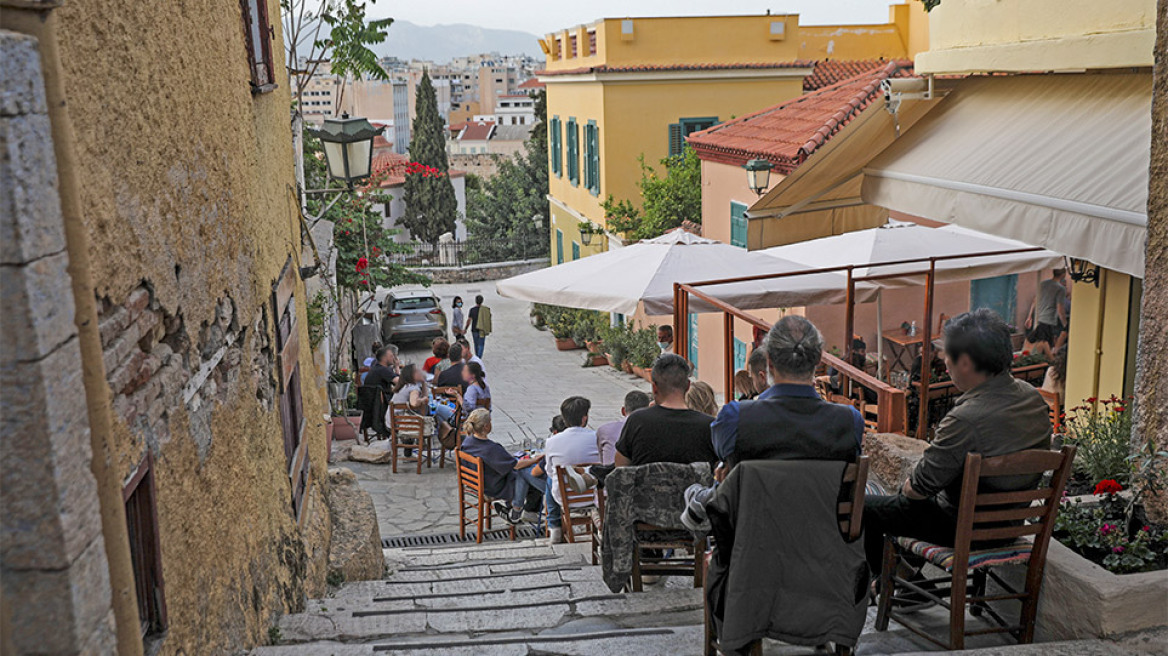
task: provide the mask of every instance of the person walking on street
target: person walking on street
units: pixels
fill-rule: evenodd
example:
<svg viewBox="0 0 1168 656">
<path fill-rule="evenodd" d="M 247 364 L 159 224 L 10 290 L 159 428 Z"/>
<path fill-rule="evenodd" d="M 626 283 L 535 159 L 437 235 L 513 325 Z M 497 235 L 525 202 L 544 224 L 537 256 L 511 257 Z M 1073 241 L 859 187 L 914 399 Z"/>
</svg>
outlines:
<svg viewBox="0 0 1168 656">
<path fill-rule="evenodd" d="M 463 299 L 459 296 L 454 296 L 452 304 L 452 319 L 451 326 L 453 341 L 457 341 L 460 338 L 465 335 L 466 318 L 462 309 L 463 305 Z"/>
<path fill-rule="evenodd" d="M 1032 304 L 1025 323 L 1027 331 L 1027 340 L 1037 346 L 1041 343 L 1046 342 L 1046 349 L 1037 349 L 1046 351 L 1048 355 L 1058 348 L 1061 333 L 1066 330 L 1069 324 L 1065 301 L 1067 294 L 1064 282 L 1067 270 L 1059 268 L 1052 270 L 1052 276 L 1040 284 L 1036 297 Z"/>
<path fill-rule="evenodd" d="M 481 294 L 475 297 L 475 306 L 469 310 L 466 325 L 470 330 L 473 338 L 475 354 L 481 359 L 485 346 L 485 340 L 492 330 L 492 318 L 490 308 L 484 305 L 484 298 Z"/>
</svg>

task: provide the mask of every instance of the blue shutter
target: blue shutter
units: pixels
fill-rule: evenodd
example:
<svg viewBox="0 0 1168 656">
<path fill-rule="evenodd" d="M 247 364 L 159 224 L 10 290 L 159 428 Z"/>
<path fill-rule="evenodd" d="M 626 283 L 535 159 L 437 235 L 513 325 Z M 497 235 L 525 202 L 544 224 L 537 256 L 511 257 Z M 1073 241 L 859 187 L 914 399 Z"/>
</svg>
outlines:
<svg viewBox="0 0 1168 656">
<path fill-rule="evenodd" d="M 563 232 L 557 228 L 556 233 L 556 263 L 559 264 L 564 262 L 563 247 Z"/>
<path fill-rule="evenodd" d="M 695 312 L 688 315 L 688 358 L 693 368 L 693 373 L 696 377 L 698 369 L 698 316 Z"/>
<path fill-rule="evenodd" d="M 746 343 L 736 338 L 733 339 L 733 347 L 734 369 L 737 371 L 746 367 L 747 355 Z"/>
<path fill-rule="evenodd" d="M 580 243 L 573 241 L 571 250 L 572 252 L 572 257 L 573 261 L 580 259 Z"/>
<path fill-rule="evenodd" d="M 988 308 L 996 312 L 1009 324 L 1014 324 L 1016 308 L 1017 278 L 1016 273 L 997 277 L 970 281 L 970 309 Z"/>
<path fill-rule="evenodd" d="M 746 248 L 747 246 L 747 222 L 745 214 L 747 209 L 747 205 L 735 201 L 731 201 L 730 215 L 731 229 L 731 245 Z"/>
</svg>

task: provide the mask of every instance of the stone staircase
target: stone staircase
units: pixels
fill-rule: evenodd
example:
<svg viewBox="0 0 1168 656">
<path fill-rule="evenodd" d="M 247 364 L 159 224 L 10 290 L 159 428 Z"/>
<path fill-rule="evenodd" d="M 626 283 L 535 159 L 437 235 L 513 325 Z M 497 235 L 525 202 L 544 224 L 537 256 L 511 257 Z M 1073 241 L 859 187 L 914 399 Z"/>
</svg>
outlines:
<svg viewBox="0 0 1168 656">
<path fill-rule="evenodd" d="M 305 612 L 283 617 L 272 631 L 273 645 L 254 649 L 252 656 L 369 656 L 376 654 L 419 656 L 607 655 L 676 656 L 701 654 L 703 610 L 701 591 L 692 589 L 690 580 L 671 577 L 641 593 L 613 594 L 603 585 L 599 568 L 590 564 L 589 544 L 551 545 L 543 540 L 385 549 L 388 574 L 384 579 L 341 584 L 328 598 L 309 601 Z M 994 656 L 1163 654 L 1164 633 L 1127 643 L 1094 641 L 994 647 L 991 643 L 965 653 Z M 933 651 L 932 646 L 895 624 L 886 632 L 874 632 L 872 608 L 856 654 L 922 654 Z M 801 656 L 823 652 L 767 641 L 764 651 L 767 656 Z M 943 612 L 936 619 L 937 629 L 947 625 Z"/>
</svg>

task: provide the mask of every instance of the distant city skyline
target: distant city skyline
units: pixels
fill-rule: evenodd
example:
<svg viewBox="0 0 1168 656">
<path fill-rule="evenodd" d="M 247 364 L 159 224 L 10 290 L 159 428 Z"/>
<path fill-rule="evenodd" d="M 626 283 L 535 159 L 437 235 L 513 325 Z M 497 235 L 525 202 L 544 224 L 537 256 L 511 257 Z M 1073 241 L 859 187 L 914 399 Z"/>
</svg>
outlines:
<svg viewBox="0 0 1168 656">
<path fill-rule="evenodd" d="M 589 3 L 566 3 L 526 0 L 502 5 L 474 0 L 448 0 L 435 5 L 424 3 L 380 3 L 370 6 L 370 17 L 391 17 L 427 26 L 463 23 L 486 28 L 519 30 L 538 35 L 604 18 L 726 14 L 764 14 L 768 9 L 774 14 L 799 14 L 803 25 L 885 23 L 888 19 L 888 6 L 896 0 L 788 0 L 781 2 L 770 0 L 733 0 L 713 5 L 707 0 L 599 0 Z"/>
</svg>

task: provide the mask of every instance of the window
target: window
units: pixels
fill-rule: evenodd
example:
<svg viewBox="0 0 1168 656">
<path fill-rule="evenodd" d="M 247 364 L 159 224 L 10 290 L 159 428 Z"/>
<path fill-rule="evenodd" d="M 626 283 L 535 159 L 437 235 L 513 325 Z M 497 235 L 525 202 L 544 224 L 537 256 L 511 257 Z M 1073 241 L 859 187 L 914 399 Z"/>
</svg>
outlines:
<svg viewBox="0 0 1168 656">
<path fill-rule="evenodd" d="M 552 161 L 551 164 L 552 172 L 559 178 L 562 174 L 562 133 L 560 120 L 558 116 L 552 118 L 549 123 L 550 137 L 550 152 Z"/>
<path fill-rule="evenodd" d="M 396 311 L 401 310 L 411 310 L 432 309 L 438 307 L 437 299 L 433 297 L 413 297 L 411 298 L 396 298 L 393 300 L 392 309 Z"/>
<path fill-rule="evenodd" d="M 747 246 L 747 222 L 746 215 L 747 205 L 736 201 L 731 201 L 730 221 L 731 225 L 731 236 L 730 241 L 731 245 L 746 248 Z"/>
<path fill-rule="evenodd" d="M 670 125 L 668 133 L 668 153 L 670 157 L 682 154 L 685 147 L 685 138 L 694 132 L 706 129 L 718 123 L 717 117 L 705 117 L 701 118 L 681 118 L 679 122 Z"/>
<path fill-rule="evenodd" d="M 299 367 L 299 332 L 294 294 L 296 271 L 289 258 L 273 290 L 273 307 L 276 320 L 277 370 L 280 384 L 279 406 L 287 468 L 291 491 L 291 507 L 297 522 L 302 523 L 305 517 L 304 509 L 310 483 L 309 472 L 308 446 L 303 439 L 305 424 Z"/>
<path fill-rule="evenodd" d="M 584 127 L 584 184 L 593 196 L 598 196 L 600 187 L 599 178 L 599 153 L 598 128 L 594 120 L 589 120 Z"/>
<path fill-rule="evenodd" d="M 573 261 L 580 259 L 580 243 L 573 241 L 572 244 L 572 257 Z"/>
<path fill-rule="evenodd" d="M 737 338 L 733 338 L 733 349 L 734 369 L 738 370 L 746 368 L 747 354 L 746 343 Z"/>
<path fill-rule="evenodd" d="M 687 349 L 688 359 L 692 366 L 693 370 L 693 374 L 696 378 L 698 370 L 698 316 L 695 312 L 688 315 L 688 345 Z"/>
<path fill-rule="evenodd" d="M 592 55 L 597 53 L 597 35 L 596 30 L 589 30 L 588 33 L 588 41 L 589 41 L 587 54 Z"/>
<path fill-rule="evenodd" d="M 559 264 L 564 263 L 563 232 L 557 228 L 556 233 L 556 263 Z"/>
<path fill-rule="evenodd" d="M 567 160 L 566 165 L 568 178 L 573 185 L 578 185 L 579 181 L 579 135 L 576 120 L 573 116 L 568 119 L 566 136 L 567 146 Z"/>
<path fill-rule="evenodd" d="M 575 58 L 577 55 L 577 35 L 570 35 L 568 42 L 568 58 Z"/>
<path fill-rule="evenodd" d="M 146 456 L 123 490 L 132 568 L 135 584 L 141 635 L 145 639 L 165 631 L 167 625 L 154 480 L 152 471 L 153 459 L 152 453 L 148 451 Z"/>
<path fill-rule="evenodd" d="M 272 33 L 269 20 L 266 0 L 240 0 L 252 89 L 253 93 L 263 93 L 276 89 L 274 74 L 271 41 Z"/>
</svg>

